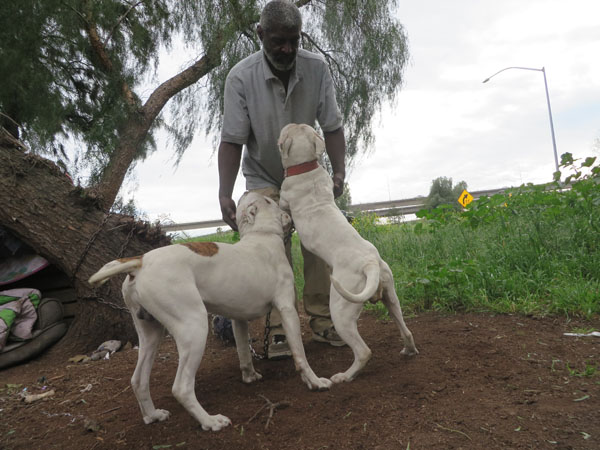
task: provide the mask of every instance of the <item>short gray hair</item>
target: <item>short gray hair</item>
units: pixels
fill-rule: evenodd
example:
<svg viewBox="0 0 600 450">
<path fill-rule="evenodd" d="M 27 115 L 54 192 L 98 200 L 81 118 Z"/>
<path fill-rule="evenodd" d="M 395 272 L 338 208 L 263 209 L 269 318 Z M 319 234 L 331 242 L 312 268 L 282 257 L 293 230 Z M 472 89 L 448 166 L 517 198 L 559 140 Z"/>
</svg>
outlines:
<svg viewBox="0 0 600 450">
<path fill-rule="evenodd" d="M 274 0 L 270 2 L 263 8 L 260 19 L 260 26 L 265 30 L 271 30 L 275 28 L 282 27 L 288 29 L 302 29 L 302 19 L 301 14 L 297 6 L 292 1 L 286 0 Z"/>
</svg>

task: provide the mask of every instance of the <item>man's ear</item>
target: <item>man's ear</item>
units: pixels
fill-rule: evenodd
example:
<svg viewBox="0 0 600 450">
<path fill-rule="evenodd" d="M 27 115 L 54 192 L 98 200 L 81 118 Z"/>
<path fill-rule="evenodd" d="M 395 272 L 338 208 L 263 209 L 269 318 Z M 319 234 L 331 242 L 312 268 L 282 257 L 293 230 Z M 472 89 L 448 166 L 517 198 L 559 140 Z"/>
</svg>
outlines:
<svg viewBox="0 0 600 450">
<path fill-rule="evenodd" d="M 322 155 L 325 150 L 325 143 L 323 139 L 318 133 L 314 132 L 315 140 L 314 138 L 316 156 L 318 157 Z"/>
<path fill-rule="evenodd" d="M 258 36 L 261 42 L 263 41 L 264 32 L 260 24 L 258 24 L 256 30 Z"/>
</svg>

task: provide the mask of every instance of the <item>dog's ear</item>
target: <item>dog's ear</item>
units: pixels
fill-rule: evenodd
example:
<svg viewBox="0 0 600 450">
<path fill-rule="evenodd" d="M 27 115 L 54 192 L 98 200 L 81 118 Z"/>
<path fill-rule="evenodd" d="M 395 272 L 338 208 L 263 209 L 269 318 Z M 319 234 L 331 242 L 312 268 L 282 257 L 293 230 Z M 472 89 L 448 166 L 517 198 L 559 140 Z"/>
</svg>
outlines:
<svg viewBox="0 0 600 450">
<path fill-rule="evenodd" d="M 291 148 L 292 140 L 287 134 L 282 134 L 278 141 L 278 145 L 280 153 L 281 153 L 282 159 L 286 159 L 288 157 L 290 148 Z"/>
<path fill-rule="evenodd" d="M 255 221 L 256 216 L 258 208 L 255 203 L 254 205 L 254 203 L 250 205 L 249 206 L 247 210 L 248 222 L 249 224 L 253 224 Z"/>
<path fill-rule="evenodd" d="M 315 150 L 317 158 L 318 157 L 322 155 L 325 150 L 325 143 L 323 139 L 318 133 L 314 132 L 315 137 L 314 141 L 315 145 Z"/>
<path fill-rule="evenodd" d="M 257 207 L 254 203 L 250 203 L 246 208 L 244 212 L 241 220 L 248 224 L 254 224 L 256 215 L 257 213 Z"/>
</svg>

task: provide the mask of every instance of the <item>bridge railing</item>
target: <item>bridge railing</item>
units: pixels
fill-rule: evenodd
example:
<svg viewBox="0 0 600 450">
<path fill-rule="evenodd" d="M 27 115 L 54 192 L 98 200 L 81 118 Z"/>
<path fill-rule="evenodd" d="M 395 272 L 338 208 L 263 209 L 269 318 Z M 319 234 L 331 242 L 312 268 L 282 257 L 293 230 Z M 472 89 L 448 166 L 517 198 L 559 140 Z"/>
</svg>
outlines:
<svg viewBox="0 0 600 450">
<path fill-rule="evenodd" d="M 348 209 L 350 213 L 365 212 L 370 213 L 374 213 L 380 216 L 385 216 L 392 212 L 398 215 L 413 214 L 424 208 L 426 197 L 420 196 L 414 198 L 376 202 L 364 203 L 349 205 Z M 162 229 L 168 232 L 220 227 L 228 226 L 222 219 L 216 219 L 214 220 L 182 223 L 176 224 L 166 224 L 161 226 Z M 505 191 L 504 187 L 499 189 L 493 189 L 470 192 L 474 199 L 484 196 L 491 196 Z"/>
</svg>

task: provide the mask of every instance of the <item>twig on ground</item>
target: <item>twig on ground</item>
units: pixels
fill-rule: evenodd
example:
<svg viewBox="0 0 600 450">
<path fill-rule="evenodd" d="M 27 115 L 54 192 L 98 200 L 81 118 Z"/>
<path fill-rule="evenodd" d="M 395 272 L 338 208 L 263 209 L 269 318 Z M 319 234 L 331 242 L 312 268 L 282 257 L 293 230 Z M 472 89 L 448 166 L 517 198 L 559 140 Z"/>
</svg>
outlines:
<svg viewBox="0 0 600 450">
<path fill-rule="evenodd" d="M 114 411 L 121 408 L 123 406 L 116 406 L 118 407 L 114 407 L 99 414 L 101 415 Z"/>
<path fill-rule="evenodd" d="M 111 400 L 115 398 L 125 392 L 132 387 L 129 384 L 128 386 L 118 393 L 114 395 L 111 399 Z"/>
<path fill-rule="evenodd" d="M 470 440 L 472 440 L 467 434 L 459 430 L 457 430 L 445 427 L 437 423 L 435 425 L 439 428 L 443 430 L 451 432 L 458 433 L 464 436 Z"/>
<path fill-rule="evenodd" d="M 290 403 L 285 401 L 281 402 L 274 403 L 272 402 L 262 394 L 259 394 L 260 397 L 264 399 L 266 403 L 245 423 L 247 424 L 254 420 L 265 408 L 269 407 L 269 415 L 266 422 L 265 426 L 265 430 L 267 430 L 275 411 L 278 409 L 282 409 L 290 406 Z"/>
</svg>

